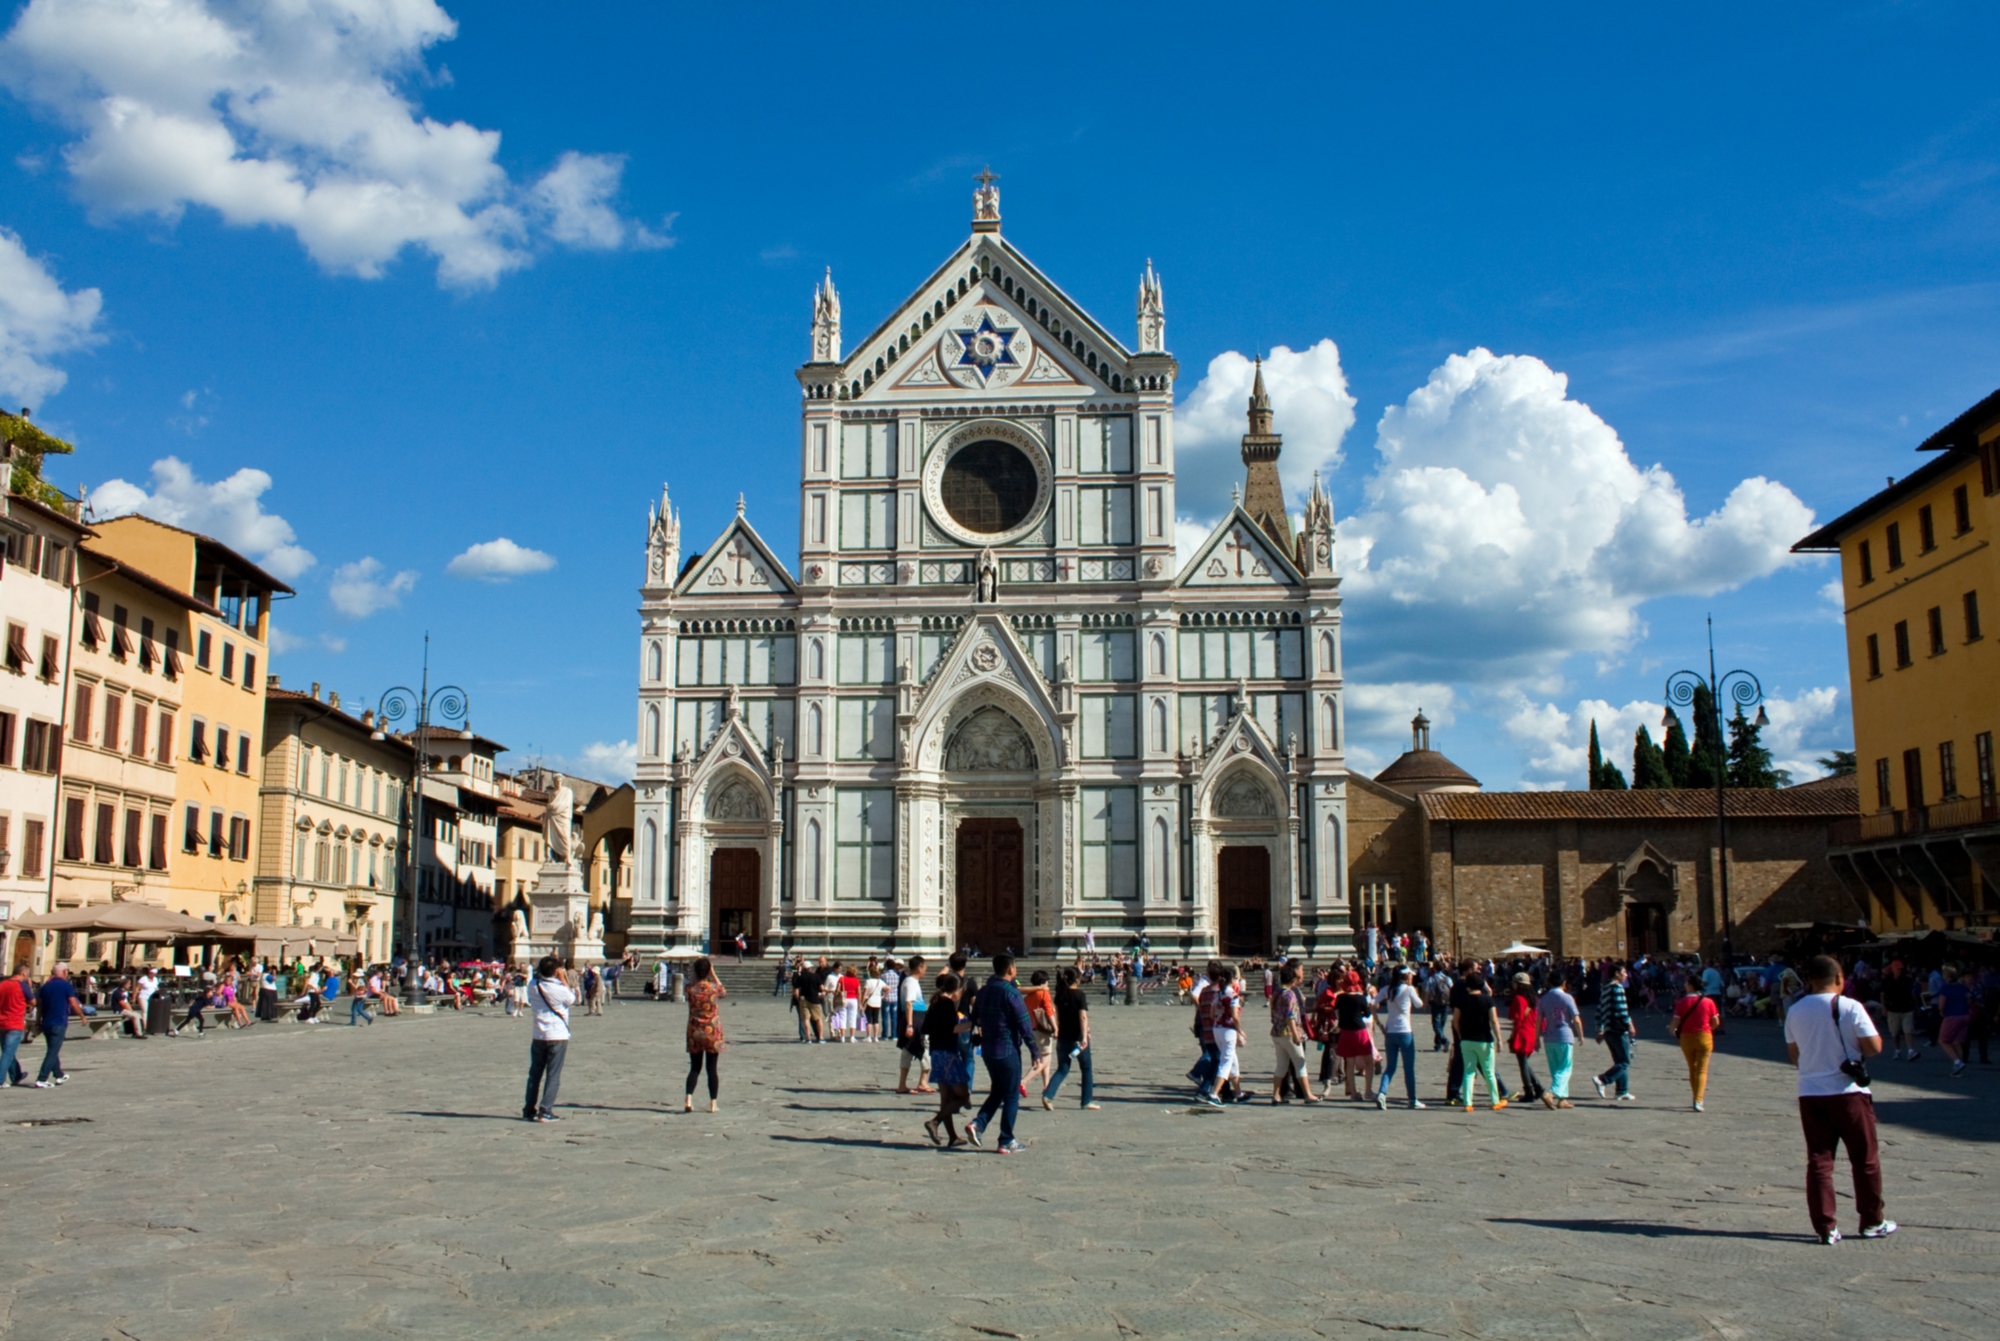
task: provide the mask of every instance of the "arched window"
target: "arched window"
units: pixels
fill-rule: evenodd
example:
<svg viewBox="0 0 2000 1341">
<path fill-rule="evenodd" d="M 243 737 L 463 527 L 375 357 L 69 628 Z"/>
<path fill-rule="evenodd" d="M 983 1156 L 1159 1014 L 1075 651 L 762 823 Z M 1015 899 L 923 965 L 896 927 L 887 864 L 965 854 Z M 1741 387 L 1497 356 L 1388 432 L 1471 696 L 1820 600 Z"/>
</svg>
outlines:
<svg viewBox="0 0 2000 1341">
<path fill-rule="evenodd" d="M 805 885 L 809 900 L 818 901 L 822 898 L 822 864 L 823 860 L 821 836 L 821 826 L 816 818 L 808 821 L 805 831 L 805 850 L 803 854 L 806 878 Z"/>
<path fill-rule="evenodd" d="M 1153 824 L 1148 854 L 1148 885 L 1151 898 L 1157 902 L 1165 902 L 1169 896 L 1167 882 L 1169 867 L 1170 842 L 1167 823 L 1163 817 L 1156 817 Z"/>
<path fill-rule="evenodd" d="M 648 706 L 646 715 L 647 751 L 649 756 L 658 756 L 661 752 L 662 743 L 661 734 L 661 716 L 656 706 Z"/>
<path fill-rule="evenodd" d="M 1320 653 L 1320 668 L 1322 672 L 1332 673 L 1337 670 L 1335 662 L 1335 646 L 1332 634 L 1329 630 L 1321 633 L 1319 641 Z"/>
<path fill-rule="evenodd" d="M 822 639 L 813 639 L 810 644 L 809 661 L 809 678 L 819 680 L 824 678 L 824 644 Z"/>
<path fill-rule="evenodd" d="M 1337 713 L 1335 701 L 1331 696 L 1322 699 L 1321 714 L 1321 732 L 1322 748 L 1329 750 L 1337 749 L 1339 745 L 1337 729 Z"/>
<path fill-rule="evenodd" d="M 819 704 L 814 704 L 809 707 L 808 718 L 808 755 L 817 757 L 823 753 L 823 715 Z"/>
<path fill-rule="evenodd" d="M 1162 675 L 1167 674 L 1167 663 L 1166 642 L 1162 635 L 1156 634 L 1152 636 L 1150 656 L 1151 674 Z"/>
<path fill-rule="evenodd" d="M 649 643 L 647 662 L 647 676 L 650 681 L 658 682 L 662 677 L 663 665 L 663 656 L 662 645 L 657 641 Z"/>
<path fill-rule="evenodd" d="M 1150 748 L 1157 751 L 1167 749 L 1167 736 L 1168 720 L 1165 700 L 1155 698 L 1153 702 L 1151 717 L 1151 737 Z"/>
</svg>

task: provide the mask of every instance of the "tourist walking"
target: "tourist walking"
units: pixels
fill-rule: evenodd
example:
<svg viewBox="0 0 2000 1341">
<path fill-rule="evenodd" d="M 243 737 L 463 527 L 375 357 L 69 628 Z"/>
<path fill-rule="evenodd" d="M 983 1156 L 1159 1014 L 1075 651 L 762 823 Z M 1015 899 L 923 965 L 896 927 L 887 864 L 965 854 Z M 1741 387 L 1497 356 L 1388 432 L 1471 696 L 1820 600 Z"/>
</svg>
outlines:
<svg viewBox="0 0 2000 1341">
<path fill-rule="evenodd" d="M 1376 1093 L 1377 1108 L 1387 1110 L 1389 1085 L 1401 1065 L 1408 1106 L 1414 1111 L 1427 1107 L 1417 1097 L 1415 1067 L 1416 1054 L 1413 1018 L 1423 1001 L 1414 984 L 1415 968 L 1405 965 L 1397 970 L 1395 982 L 1382 990 L 1378 1002 L 1384 1038 L 1385 1065 Z"/>
<path fill-rule="evenodd" d="M 1938 1039 L 1941 1048 L 1952 1062 L 1951 1075 L 1957 1077 L 1967 1069 L 1966 1046 L 1969 1039 L 1972 1021 L 1972 996 L 1969 986 L 1961 980 L 1961 973 L 1957 967 L 1948 965 L 1942 969 L 1942 984 L 1934 999 L 1940 1015 Z"/>
<path fill-rule="evenodd" d="M 36 1089 L 66 1083 L 68 1076 L 61 1063 L 61 1050 L 65 1040 L 67 1025 L 73 1011 L 80 1011 L 82 1003 L 69 979 L 69 968 L 58 963 L 36 994 L 39 1021 L 45 1046 L 45 1053 L 35 1084 Z"/>
<path fill-rule="evenodd" d="M 1375 1102 L 1375 1048 L 1371 1026 L 1372 1004 L 1366 992 L 1361 974 L 1350 968 L 1341 980 L 1340 989 L 1335 999 L 1336 1054 L 1341 1061 L 1345 1097 L 1371 1103 Z M 1364 1092 L 1357 1096 L 1355 1086 L 1357 1072 L 1364 1076 Z"/>
<path fill-rule="evenodd" d="M 1862 1238 L 1880 1238 L 1896 1232 L 1897 1224 L 1885 1216 L 1874 1109 L 1867 1060 L 1882 1053 L 1882 1038 L 1864 1006 L 1842 994 L 1844 979 L 1838 960 L 1820 955 L 1808 962 L 1805 976 L 1809 991 L 1787 1012 L 1784 1031 L 1789 1055 L 1798 1070 L 1799 1109 L 1807 1150 L 1806 1198 L 1812 1227 L 1822 1243 L 1830 1245 L 1840 1242 L 1833 1168 L 1838 1151 L 1844 1144 L 1852 1170 L 1855 1203 Z"/>
<path fill-rule="evenodd" d="M 1080 973 L 1073 967 L 1064 967 L 1059 972 L 1053 996 L 1056 1027 L 1054 1037 L 1056 1065 L 1042 1093 L 1042 1104 L 1045 1109 L 1053 1109 L 1053 1100 L 1068 1075 L 1073 1061 L 1079 1066 L 1081 1081 L 1081 1109 L 1095 1111 L 1101 1107 L 1094 1100 L 1094 1085 L 1087 997 L 1080 987 Z"/>
<path fill-rule="evenodd" d="M 577 998 L 556 955 L 550 954 L 539 960 L 529 994 L 532 1013 L 530 1063 L 522 1118 L 545 1123 L 560 1120 L 554 1110 L 567 1043 L 570 1039 L 569 1012 Z"/>
<path fill-rule="evenodd" d="M 1013 955 L 1003 952 L 993 957 L 993 974 L 981 988 L 976 1001 L 975 1019 L 981 1038 L 980 1049 L 991 1087 L 978 1115 L 967 1126 L 968 1135 L 975 1145 L 980 1144 L 984 1131 L 997 1111 L 1000 1117 L 999 1153 L 1013 1154 L 1026 1148 L 1013 1134 L 1022 1083 L 1021 1048 L 1029 1049 L 1036 1064 L 1042 1059 L 1027 1012 L 1015 982 L 1015 963 Z"/>
<path fill-rule="evenodd" d="M 1022 993 L 1041 1058 L 1037 1071 L 1031 1071 L 1022 1082 L 1039 1090 L 1046 1082 L 1054 1060 L 1054 1043 L 1057 1025 L 1053 995 L 1046 970 L 1035 970 L 1031 975 L 1030 984 Z"/>
<path fill-rule="evenodd" d="M 374 1018 L 369 1010 L 369 1003 L 374 993 L 373 979 L 357 975 L 353 980 L 350 1003 L 350 1026 L 358 1026 L 364 1024 L 372 1025 Z"/>
<path fill-rule="evenodd" d="M 1608 1047 L 1612 1064 L 1607 1070 L 1592 1077 L 1598 1097 L 1604 1097 L 1607 1086 L 1615 1087 L 1617 1101 L 1635 1102 L 1630 1090 L 1631 1039 L 1637 1035 L 1637 1024 L 1630 1011 L 1627 992 L 1629 975 L 1626 965 L 1618 964 L 1612 968 L 1609 978 L 1601 985 L 1597 1009 L 1597 1038 Z"/>
<path fill-rule="evenodd" d="M 1879 1000 L 1885 1015 L 1884 1035 L 1895 1059 L 1915 1061 L 1920 1053 L 1921 1037 L 1915 1026 L 1917 1007 L 1916 987 L 1902 960 L 1891 960 L 1882 976 Z"/>
<path fill-rule="evenodd" d="M 1220 1107 L 1232 1099 L 1239 1102 L 1247 1099 L 1241 1088 L 1238 1048 L 1240 1037 L 1240 1002 L 1236 987 L 1237 975 L 1234 965 L 1218 965 L 1210 997 L 1209 1022 L 1215 1055 L 1212 1085 L 1201 1097 L 1209 1106 Z"/>
<path fill-rule="evenodd" d="M 897 1022 L 897 1035 L 900 1052 L 897 1093 L 931 1093 L 933 1088 L 925 1082 L 925 1057 L 927 1037 L 925 1026 L 927 1012 L 921 982 L 927 963 L 923 956 L 913 956 L 897 983 L 894 1010 Z M 908 1084 L 912 1066 L 916 1071 L 917 1083 L 913 1088 Z M 958 1012 L 955 1004 L 952 1009 L 954 1017 Z"/>
<path fill-rule="evenodd" d="M 1521 1079 L 1521 1090 L 1514 1096 L 1517 1101 L 1529 1103 L 1540 1102 L 1553 1111 L 1556 1103 L 1532 1071 L 1532 1060 L 1539 1046 L 1539 1013 L 1530 975 L 1524 971 L 1513 974 L 1509 1004 L 1509 1027 L 1508 1048 L 1516 1061 Z"/>
<path fill-rule="evenodd" d="M 1445 1052 L 1453 1050 L 1445 1030 L 1449 1020 L 1451 993 L 1455 982 L 1441 963 L 1432 968 L 1425 986 L 1425 999 L 1428 1006 L 1433 1034 L 1432 1052 Z"/>
<path fill-rule="evenodd" d="M 1550 1072 L 1549 1094 L 1556 1109 L 1574 1108 L 1568 1092 L 1573 1068 L 1573 1052 L 1582 1030 L 1581 1016 L 1576 1001 L 1559 977 L 1552 977 L 1537 1004 L 1537 1015 Z"/>
<path fill-rule="evenodd" d="M 18 1060 L 18 1051 L 25 1037 L 28 1006 L 32 991 L 26 960 L 16 964 L 10 975 L 0 982 L 0 1084 L 23 1086 L 27 1084 L 26 1075 Z"/>
<path fill-rule="evenodd" d="M 688 1008 L 687 1037 L 689 1064 L 685 1088 L 684 1111 L 692 1111 L 694 1090 L 699 1076 L 705 1067 L 710 1113 L 717 1113 L 719 1092 L 718 1061 L 725 1044 L 719 1017 L 719 1001 L 728 994 L 715 975 L 710 959 L 703 957 L 694 962 L 690 983 L 685 993 Z"/>
<path fill-rule="evenodd" d="M 1690 976 L 1673 1008 L 1670 1029 L 1678 1042 L 1687 1064 L 1693 1111 L 1703 1112 L 1708 1073 L 1714 1047 L 1713 1039 L 1720 1013 L 1713 998 Z"/>
<path fill-rule="evenodd" d="M 971 1078 L 960 1048 L 960 1037 L 970 1033 L 972 1022 L 960 1012 L 962 978 L 948 971 L 937 980 L 935 998 L 919 1017 L 920 1035 L 929 1045 L 932 1078 L 939 1096 L 938 1112 L 923 1125 L 933 1144 L 955 1148 L 968 1144 L 955 1127 L 954 1115 L 970 1107 L 969 1088 Z M 913 960 L 912 973 L 920 970 L 922 959 Z M 940 1123 L 946 1135 L 939 1133 Z"/>
<path fill-rule="evenodd" d="M 1278 984 L 1269 1001 L 1270 1031 L 1275 1057 L 1272 1103 L 1289 1103 L 1288 1087 L 1295 1084 L 1302 1092 L 1303 1102 L 1310 1104 L 1318 1102 L 1306 1079 L 1306 1007 L 1299 989 L 1303 969 L 1295 962 L 1287 962 L 1281 969 Z"/>
<path fill-rule="evenodd" d="M 1475 1077 L 1484 1081 L 1494 1112 L 1504 1109 L 1508 1104 L 1495 1078 L 1494 1051 L 1498 1028 L 1497 1005 L 1482 973 L 1474 971 L 1464 975 L 1453 996 L 1453 1029 L 1458 1038 L 1461 1061 L 1460 1091 L 1456 1097 L 1468 1113 L 1474 1111 L 1473 1084 Z"/>
<path fill-rule="evenodd" d="M 803 965 L 793 978 L 793 1004 L 799 1015 L 801 1026 L 801 1041 L 816 1044 L 824 1042 L 825 1014 L 823 1003 L 823 972 L 810 965 Z"/>
<path fill-rule="evenodd" d="M 872 956 L 863 983 L 863 999 L 866 1036 L 870 1043 L 879 1042 L 884 1035 L 882 1024 L 882 1011 L 886 981 L 881 975 Z"/>
</svg>

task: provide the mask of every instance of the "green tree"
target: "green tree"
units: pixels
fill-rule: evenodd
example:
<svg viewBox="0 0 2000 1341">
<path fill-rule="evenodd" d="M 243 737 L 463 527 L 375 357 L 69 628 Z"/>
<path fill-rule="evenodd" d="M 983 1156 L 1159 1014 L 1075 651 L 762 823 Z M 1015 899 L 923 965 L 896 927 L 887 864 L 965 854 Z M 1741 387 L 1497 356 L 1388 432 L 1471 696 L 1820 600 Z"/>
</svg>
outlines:
<svg viewBox="0 0 2000 1341">
<path fill-rule="evenodd" d="M 1852 750 L 1840 750 L 1836 749 L 1826 756 L 1821 757 L 1815 762 L 1833 776 L 1851 776 L 1857 772 L 1856 752 Z"/>
<path fill-rule="evenodd" d="M 1723 741 L 1719 738 L 1713 698 L 1706 685 L 1696 685 L 1691 708 L 1696 732 L 1689 753 L 1688 773 L 1685 785 L 1689 787 L 1712 788 L 1725 772 L 1727 764 L 1727 752 Z"/>
<path fill-rule="evenodd" d="M 1727 776 L 1728 785 L 1741 788 L 1775 789 L 1789 782 L 1789 774 L 1775 768 L 1770 751 L 1760 743 L 1761 726 L 1747 719 L 1740 706 L 1729 724 Z"/>
<path fill-rule="evenodd" d="M 1626 780 L 1616 765 L 1605 759 L 1601 751 L 1596 723 L 1593 719 L 1590 725 L 1589 746 L 1589 787 L 1593 790 L 1625 790 L 1627 786 Z"/>
<path fill-rule="evenodd" d="M 1665 789 L 1675 786 L 1662 749 L 1653 741 L 1647 728 L 1641 725 L 1636 732 L 1633 758 L 1632 789 Z"/>
<path fill-rule="evenodd" d="M 1672 788 L 1684 788 L 1693 785 L 1690 781 L 1690 750 L 1682 722 L 1672 708 L 1666 710 L 1666 723 L 1663 750 L 1663 757 Z"/>
<path fill-rule="evenodd" d="M 15 493 L 29 497 L 53 507 L 60 507 L 68 501 L 60 491 L 41 478 L 43 459 L 47 454 L 71 454 L 75 448 L 69 443 L 46 433 L 30 421 L 26 416 L 0 412 L 0 440 L 12 443 L 18 452 L 11 485 Z"/>
</svg>

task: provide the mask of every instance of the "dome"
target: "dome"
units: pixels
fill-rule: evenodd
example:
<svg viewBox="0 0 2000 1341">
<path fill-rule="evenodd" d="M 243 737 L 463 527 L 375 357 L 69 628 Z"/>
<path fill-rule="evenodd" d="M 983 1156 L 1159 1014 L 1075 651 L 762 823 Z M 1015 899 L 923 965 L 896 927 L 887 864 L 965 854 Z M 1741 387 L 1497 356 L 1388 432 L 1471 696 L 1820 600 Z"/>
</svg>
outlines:
<svg viewBox="0 0 2000 1341">
<path fill-rule="evenodd" d="M 1433 791 L 1470 792 L 1480 789 L 1478 780 L 1440 753 L 1431 748 L 1429 721 L 1420 711 L 1412 722 L 1412 748 L 1375 776 L 1375 781 L 1411 796 Z"/>
</svg>

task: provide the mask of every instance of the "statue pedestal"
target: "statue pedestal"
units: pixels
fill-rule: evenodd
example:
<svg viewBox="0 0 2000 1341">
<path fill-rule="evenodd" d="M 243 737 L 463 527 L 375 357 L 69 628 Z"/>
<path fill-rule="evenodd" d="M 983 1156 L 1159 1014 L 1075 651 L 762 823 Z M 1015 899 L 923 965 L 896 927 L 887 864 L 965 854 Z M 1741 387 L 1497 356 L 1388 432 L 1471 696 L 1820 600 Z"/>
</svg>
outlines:
<svg viewBox="0 0 2000 1341">
<path fill-rule="evenodd" d="M 551 953 L 578 969 L 605 959 L 601 929 L 590 925 L 589 897 L 579 870 L 561 861 L 551 861 L 540 867 L 535 882 L 526 893 L 528 904 L 526 938 L 517 936 L 514 954 L 516 964 L 529 965 Z"/>
</svg>

